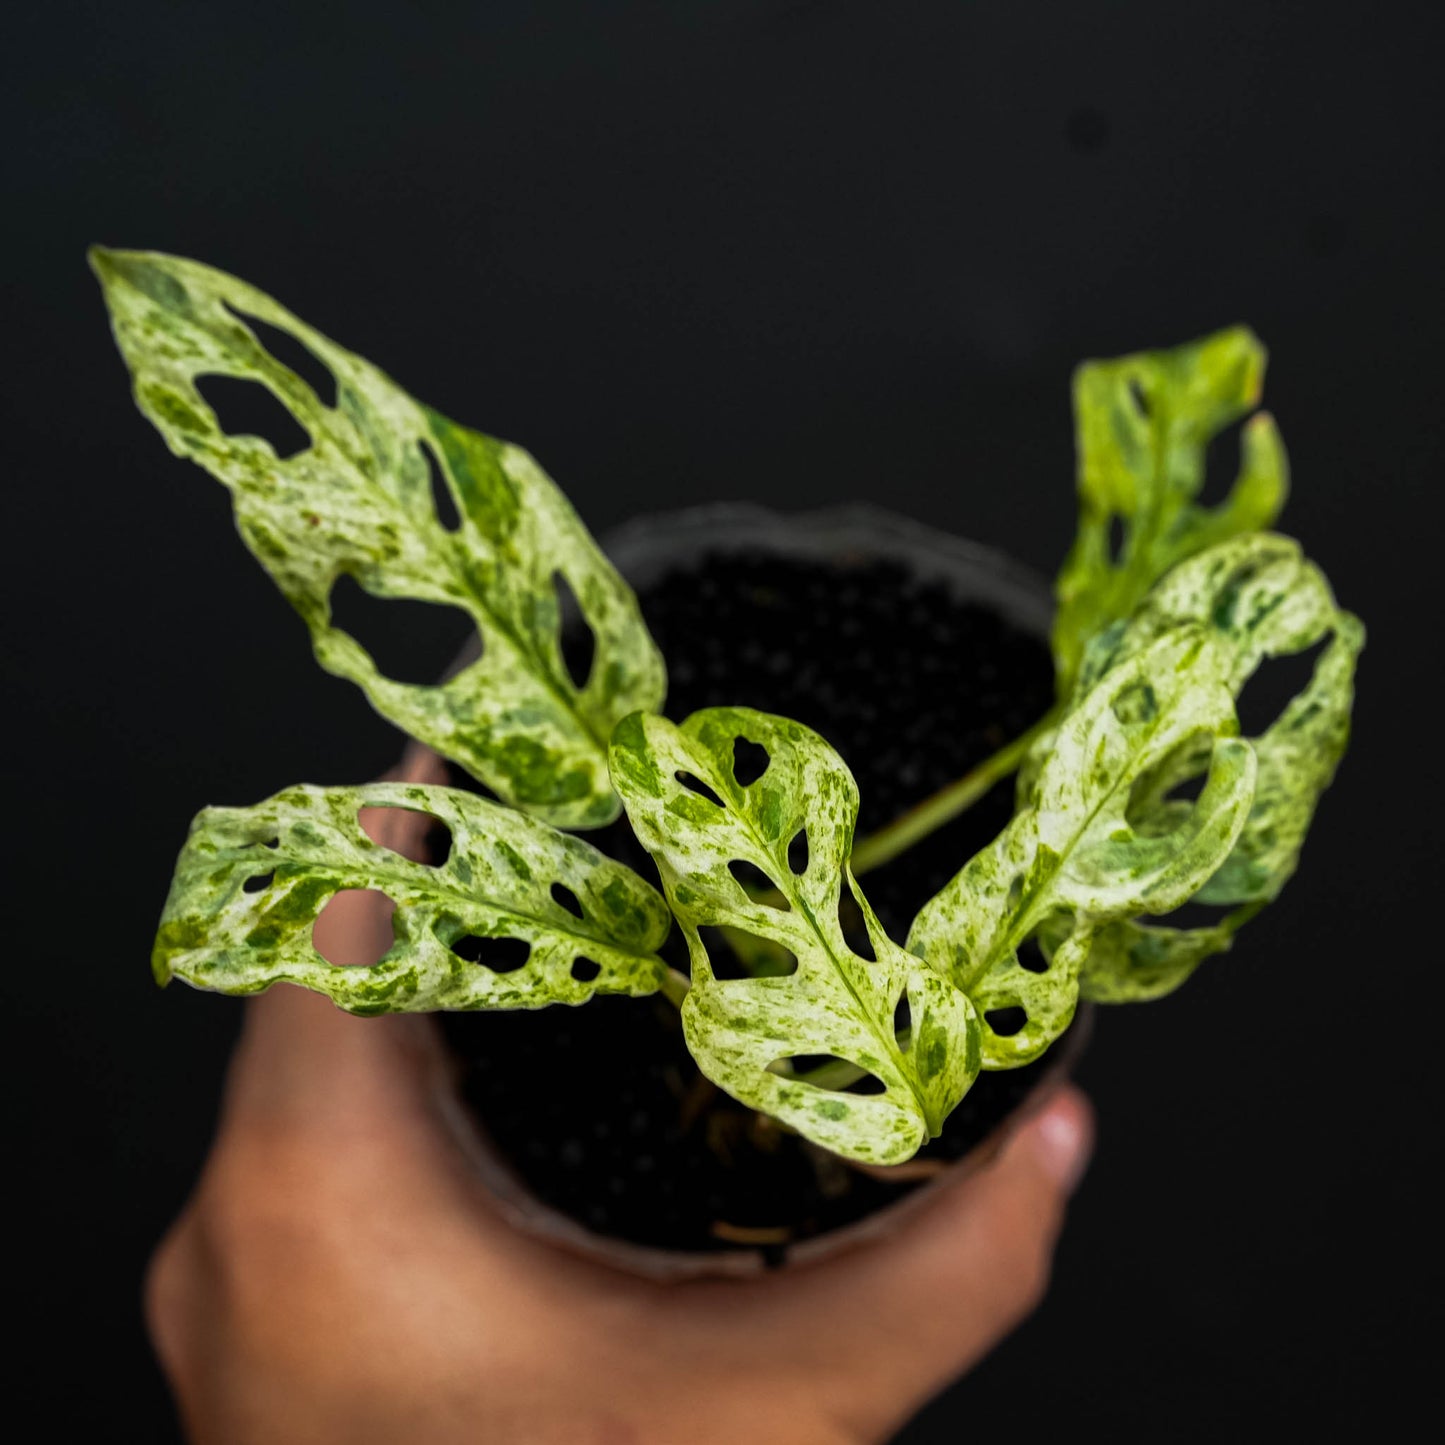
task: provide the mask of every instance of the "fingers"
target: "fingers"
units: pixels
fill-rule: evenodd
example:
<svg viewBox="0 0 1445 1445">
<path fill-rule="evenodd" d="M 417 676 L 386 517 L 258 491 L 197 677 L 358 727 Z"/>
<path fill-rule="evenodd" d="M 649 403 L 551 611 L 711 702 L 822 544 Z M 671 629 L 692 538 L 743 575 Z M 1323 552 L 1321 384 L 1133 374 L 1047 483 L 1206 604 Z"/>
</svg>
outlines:
<svg viewBox="0 0 1445 1445">
<path fill-rule="evenodd" d="M 226 1120 L 243 1117 L 250 1121 L 287 1119 L 299 1123 L 334 1119 L 343 1107 L 375 1108 L 428 1087 L 432 1049 L 430 1021 L 415 1017 L 354 1018 L 340 1011 L 328 999 L 290 986 L 279 986 L 249 1004 L 242 1036 L 232 1063 L 226 1094 Z"/>
<path fill-rule="evenodd" d="M 841 1377 L 850 1421 L 867 1434 L 886 1434 L 942 1386 L 977 1362 L 1038 1304 L 1045 1290 L 1067 1199 L 1086 1169 L 1094 1133 L 1092 1110 L 1082 1092 L 1067 1086 L 1013 1135 L 997 1159 L 982 1171 L 944 1190 L 896 1235 L 810 1272 L 793 1296 L 806 1318 L 849 1318 L 861 1347 L 849 1351 Z M 777 1321 L 784 1333 L 793 1333 L 799 1320 Z"/>
</svg>

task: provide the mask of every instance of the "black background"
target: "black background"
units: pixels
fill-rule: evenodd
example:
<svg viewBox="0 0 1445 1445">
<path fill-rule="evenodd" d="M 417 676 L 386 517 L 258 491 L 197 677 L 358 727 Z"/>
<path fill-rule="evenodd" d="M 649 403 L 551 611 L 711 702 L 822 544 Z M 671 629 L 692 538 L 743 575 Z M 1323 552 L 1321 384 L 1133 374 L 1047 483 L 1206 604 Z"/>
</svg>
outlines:
<svg viewBox="0 0 1445 1445">
<path fill-rule="evenodd" d="M 1322 1424 L 1384 1432 L 1418 1387 L 1418 1352 L 1438 1322 L 1432 1059 L 1438 1050 L 1438 742 L 1420 687 L 1438 666 L 1438 535 L 1430 520 L 1440 479 L 1442 124 L 1425 8 L 1258 4 L 541 4 L 214 7 L 54 4 L 9 25 L 4 197 L 7 691 L 29 737 L 13 754 L 7 1009 L 8 1120 L 20 1165 L 8 1191 L 30 1221 L 9 1233 L 12 1309 L 34 1355 L 11 1387 L 66 1423 L 162 1441 L 175 1429 L 138 1322 L 142 1262 L 201 1160 L 238 1005 L 149 983 L 148 940 L 187 820 L 203 802 L 251 802 L 292 781 L 359 782 L 389 765 L 398 740 L 349 687 L 315 668 L 301 626 L 232 535 L 224 491 L 168 453 L 134 409 L 82 252 L 89 241 L 191 254 L 251 279 L 448 414 L 529 446 L 598 530 L 646 509 L 731 497 L 793 507 L 867 499 L 996 545 L 1052 573 L 1074 526 L 1068 372 L 1078 358 L 1167 344 L 1247 319 L 1272 347 L 1267 393 L 1293 457 L 1294 493 L 1285 519 L 1369 626 L 1353 752 L 1322 808 L 1302 874 L 1234 950 L 1167 1002 L 1104 1016 L 1082 1072 L 1102 1115 L 1098 1158 L 1074 1209 L 1045 1310 L 903 1436 L 914 1443 L 996 1429 L 1031 1440 L 1086 1423 L 1121 1441 L 1206 1440 Z"/>
</svg>

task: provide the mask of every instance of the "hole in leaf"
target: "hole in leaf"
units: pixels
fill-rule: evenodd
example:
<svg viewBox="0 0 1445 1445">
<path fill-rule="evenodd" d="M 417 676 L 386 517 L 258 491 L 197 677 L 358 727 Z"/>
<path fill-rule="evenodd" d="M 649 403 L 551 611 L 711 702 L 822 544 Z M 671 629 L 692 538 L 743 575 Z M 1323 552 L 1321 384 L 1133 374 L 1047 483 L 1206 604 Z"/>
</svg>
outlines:
<svg viewBox="0 0 1445 1445">
<path fill-rule="evenodd" d="M 1150 403 L 1142 384 L 1137 378 L 1131 378 L 1127 384 L 1130 398 L 1139 416 L 1146 421 L 1152 416 Z"/>
<path fill-rule="evenodd" d="M 419 444 L 421 453 L 428 469 L 431 495 L 434 511 L 439 525 L 450 534 L 460 530 L 462 520 L 444 472 L 433 448 L 427 441 L 421 440 Z"/>
<path fill-rule="evenodd" d="M 1115 698 L 1111 706 L 1115 716 L 1124 726 L 1135 726 L 1150 722 L 1158 713 L 1157 694 L 1148 682 L 1138 682 L 1123 690 Z"/>
<path fill-rule="evenodd" d="M 516 971 L 526 965 L 531 953 L 531 944 L 525 940 L 509 937 L 494 937 L 479 935 L 465 935 L 450 944 L 451 951 L 466 962 L 484 967 L 495 973 L 504 974 Z"/>
<path fill-rule="evenodd" d="M 1032 973 L 1043 974 L 1047 972 L 1050 965 L 1036 936 L 1030 936 L 1019 945 L 1016 956 L 1019 966 Z"/>
<path fill-rule="evenodd" d="M 444 821 L 427 814 L 428 825 L 422 837 L 421 856 L 418 860 L 438 868 L 449 861 L 453 844 L 452 831 Z"/>
<path fill-rule="evenodd" d="M 1174 785 L 1165 796 L 1164 802 L 1196 802 L 1205 786 L 1207 775 L 1207 770 Z"/>
<path fill-rule="evenodd" d="M 911 1046 L 912 1018 L 908 994 L 906 988 L 900 996 L 894 1011 L 893 1028 L 900 1047 L 906 1049 Z"/>
<path fill-rule="evenodd" d="M 565 885 L 559 882 L 553 882 L 550 889 L 551 897 L 559 906 L 579 920 L 585 917 L 583 908 L 574 892 Z"/>
<path fill-rule="evenodd" d="M 994 1033 L 1002 1037 L 1010 1037 L 1020 1032 L 1027 1023 L 1027 1013 L 1022 1007 L 1010 1006 L 985 1011 L 984 1020 Z"/>
<path fill-rule="evenodd" d="M 734 741 L 734 777 L 741 787 L 749 787 L 763 775 L 770 763 L 770 755 L 764 747 L 739 735 Z"/>
<path fill-rule="evenodd" d="M 564 663 L 574 686 L 580 691 L 585 689 L 592 673 L 596 651 L 596 638 L 567 579 L 561 571 L 553 571 L 552 582 L 557 595 L 560 623 L 559 643 Z"/>
<path fill-rule="evenodd" d="M 707 784 L 690 772 L 680 770 L 674 774 L 676 780 L 686 789 L 706 799 L 720 808 L 724 807 L 722 801 L 718 796 Z"/>
<path fill-rule="evenodd" d="M 317 952 L 333 966 L 370 967 L 380 961 L 393 946 L 395 905 L 392 899 L 377 889 L 344 889 L 333 894 L 320 911 L 313 925 L 312 942 Z"/>
<path fill-rule="evenodd" d="M 840 1057 L 826 1054 L 801 1054 L 777 1059 L 768 1066 L 768 1072 L 787 1078 L 799 1078 L 806 1075 L 816 1075 L 802 1080 L 812 1086 L 832 1092 L 853 1094 L 860 1096 L 876 1096 L 886 1092 L 886 1085 L 873 1074 L 859 1071 L 860 1066 Z"/>
<path fill-rule="evenodd" d="M 781 895 L 776 885 L 769 875 L 760 868 L 746 860 L 734 859 L 728 863 L 728 870 L 751 900 L 782 912 L 791 912 L 791 906 L 787 899 Z"/>
<path fill-rule="evenodd" d="M 266 441 L 280 460 L 287 460 L 308 449 L 312 443 L 311 436 L 280 400 L 263 384 L 252 379 L 210 374 L 195 378 L 196 389 L 216 415 L 219 426 L 229 436 L 254 436 Z"/>
<path fill-rule="evenodd" d="M 571 975 L 574 980 L 584 984 L 593 982 L 598 978 L 601 972 L 601 966 L 591 959 L 584 956 L 577 956 L 573 961 L 571 968 Z"/>
<path fill-rule="evenodd" d="M 871 962 L 876 962 L 876 955 L 861 907 L 845 884 L 840 889 L 838 903 L 838 921 L 846 943 L 859 956 Z"/>
<path fill-rule="evenodd" d="M 330 597 L 331 623 L 352 636 L 367 651 L 382 674 L 395 681 L 425 686 L 434 685 L 469 637 L 477 638 L 474 622 L 461 608 L 407 598 L 379 598 L 368 592 L 349 574 L 342 574 L 333 585 Z"/>
<path fill-rule="evenodd" d="M 707 953 L 713 973 L 719 981 L 734 981 L 758 977 L 781 977 L 795 974 L 798 967 L 797 956 L 781 944 L 743 928 L 729 927 L 701 926 L 698 931 Z"/>
<path fill-rule="evenodd" d="M 795 876 L 801 876 L 807 871 L 809 860 L 809 848 L 806 828 L 801 828 L 793 837 L 789 843 L 787 853 L 788 866 Z"/>
<path fill-rule="evenodd" d="M 1190 900 L 1167 915 L 1144 916 L 1139 919 L 1142 924 L 1188 930 L 1213 928 L 1225 920 L 1238 905 L 1230 904 L 1211 904 Z"/>
<path fill-rule="evenodd" d="M 1242 456 L 1241 440 L 1246 418 L 1224 428 L 1209 440 L 1205 450 L 1204 473 L 1196 500 L 1197 504 L 1209 508 L 1215 507 L 1226 500 L 1240 472 Z"/>
<path fill-rule="evenodd" d="M 1175 824 L 1156 815 L 1151 822 L 1150 814 L 1169 802 L 1194 802 L 1205 785 L 1215 740 L 1211 734 L 1202 731 L 1192 735 L 1170 751 L 1166 757 L 1134 780 L 1126 810 L 1126 820 L 1131 827 L 1141 829 L 1145 836 L 1154 836 Z"/>
<path fill-rule="evenodd" d="M 1245 684 L 1235 704 L 1242 735 L 1251 738 L 1260 736 L 1275 722 L 1291 701 L 1308 687 L 1320 655 L 1329 644 L 1332 634 L 1327 634 L 1310 647 L 1293 654 L 1265 659 Z"/>
<path fill-rule="evenodd" d="M 250 894 L 259 893 L 269 888 L 274 880 L 274 870 L 264 874 L 260 874 L 249 877 L 243 882 L 243 892 Z"/>
<path fill-rule="evenodd" d="M 680 927 L 670 927 L 666 937 L 656 951 L 659 957 L 672 968 L 686 977 L 691 972 L 690 955 L 686 939 Z M 660 880 L 652 885 L 660 891 L 662 886 Z M 651 861 L 650 854 L 647 859 Z"/>
<path fill-rule="evenodd" d="M 1111 565 L 1119 569 L 1123 564 L 1127 540 L 1127 533 L 1124 521 L 1121 515 L 1115 513 L 1110 516 L 1107 529 L 1107 543 L 1108 555 Z"/>
<path fill-rule="evenodd" d="M 292 371 L 309 386 L 323 405 L 335 409 L 338 399 L 338 389 L 334 373 L 307 345 L 288 331 L 243 311 L 227 302 L 223 302 L 224 308 L 250 328 L 263 348 L 276 360 Z"/>
<path fill-rule="evenodd" d="M 411 861 L 438 867 L 449 859 L 452 843 L 452 834 L 448 825 L 432 814 L 398 807 L 366 806 L 358 811 L 358 825 L 373 843 Z"/>
<path fill-rule="evenodd" d="M 269 849 L 275 849 L 279 847 L 279 837 L 275 837 L 264 841 L 263 845 Z"/>
</svg>

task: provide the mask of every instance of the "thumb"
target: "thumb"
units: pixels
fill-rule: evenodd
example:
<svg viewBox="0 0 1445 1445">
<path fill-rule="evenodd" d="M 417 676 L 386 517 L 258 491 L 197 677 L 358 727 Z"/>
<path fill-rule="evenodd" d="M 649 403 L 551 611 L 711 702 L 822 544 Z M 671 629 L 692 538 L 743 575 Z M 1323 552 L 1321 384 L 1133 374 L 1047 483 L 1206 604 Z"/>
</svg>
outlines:
<svg viewBox="0 0 1445 1445">
<path fill-rule="evenodd" d="M 941 1190 L 898 1235 L 815 1270 L 807 1308 L 812 1319 L 849 1317 L 861 1323 L 856 1345 L 837 1360 L 842 1399 L 849 1402 L 848 1418 L 869 1436 L 888 1434 L 943 1386 L 972 1367 L 1033 1310 L 1043 1298 L 1067 1199 L 1086 1169 L 1094 1134 L 1092 1109 L 1082 1092 L 1066 1085 L 1014 1132 L 994 1161 L 975 1174 Z"/>
</svg>

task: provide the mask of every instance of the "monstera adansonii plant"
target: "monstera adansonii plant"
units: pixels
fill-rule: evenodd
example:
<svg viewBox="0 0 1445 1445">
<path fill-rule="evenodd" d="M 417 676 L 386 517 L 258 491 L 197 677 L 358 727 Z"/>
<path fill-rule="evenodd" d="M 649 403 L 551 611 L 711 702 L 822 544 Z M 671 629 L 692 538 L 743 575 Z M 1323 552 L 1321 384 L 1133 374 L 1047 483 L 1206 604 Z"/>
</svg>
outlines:
<svg viewBox="0 0 1445 1445">
<path fill-rule="evenodd" d="M 1286 458 L 1272 418 L 1258 410 L 1265 352 L 1250 331 L 1236 327 L 1177 348 L 1081 365 L 1074 380 L 1081 524 L 1057 581 L 1056 700 L 1046 717 L 967 776 L 871 837 L 855 838 L 859 793 L 846 761 L 817 733 L 787 718 L 729 706 L 668 719 L 664 665 L 631 593 L 553 482 L 524 450 L 454 424 L 247 284 L 194 262 L 159 254 L 97 250 L 91 255 L 140 407 L 175 453 L 198 463 L 231 491 L 240 536 L 307 624 L 321 666 L 358 684 L 383 716 L 471 775 L 491 794 L 405 783 L 289 788 L 254 806 L 202 810 L 182 850 L 153 953 L 155 977 L 245 996 L 284 981 L 321 992 L 352 1014 L 581 1005 L 598 993 L 666 996 L 701 1072 L 722 1090 L 842 1157 L 875 1165 L 904 1162 L 937 1133 L 980 1073 L 1036 1060 L 1071 1022 L 1079 1000 L 1151 1000 L 1177 987 L 1284 886 L 1346 744 L 1361 629 L 1294 541 L 1270 531 L 1286 496 Z M 346 577 L 374 596 L 442 603 L 466 612 L 480 642 L 472 661 L 433 687 L 392 680 L 332 617 L 332 590 Z M 886 935 L 859 881 L 1015 770 L 1018 802 L 1011 823 L 921 908 L 905 940 Z M 312 924 L 339 890 L 378 890 L 394 903 L 394 944 L 372 967 L 333 967 L 312 946 Z M 260 437 L 227 434 L 198 385 L 215 376 L 259 383 L 295 418 L 307 442 L 288 457 Z M 1242 736 L 1235 702 L 1262 661 L 1314 649 L 1311 679 L 1258 736 Z M 371 806 L 415 811 L 445 825 L 451 845 L 435 863 L 413 861 L 373 841 L 358 819 Z M 663 892 L 580 837 L 623 811 L 657 865 Z M 1200 504 L 1209 441 L 1242 418 L 1239 476 L 1217 506 Z M 326 399 L 276 355 L 278 334 L 309 352 L 335 382 Z M 590 668 L 575 677 L 562 648 L 567 625 L 590 632 Z M 1177 927 L 1168 916 L 1191 899 L 1224 909 L 1209 927 Z M 839 904 L 849 896 L 867 926 L 865 952 L 846 941 Z M 674 927 L 687 941 L 689 974 L 670 968 L 658 951 Z M 743 977 L 711 955 L 742 937 Z M 504 963 L 482 944 L 512 941 Z"/>
</svg>

